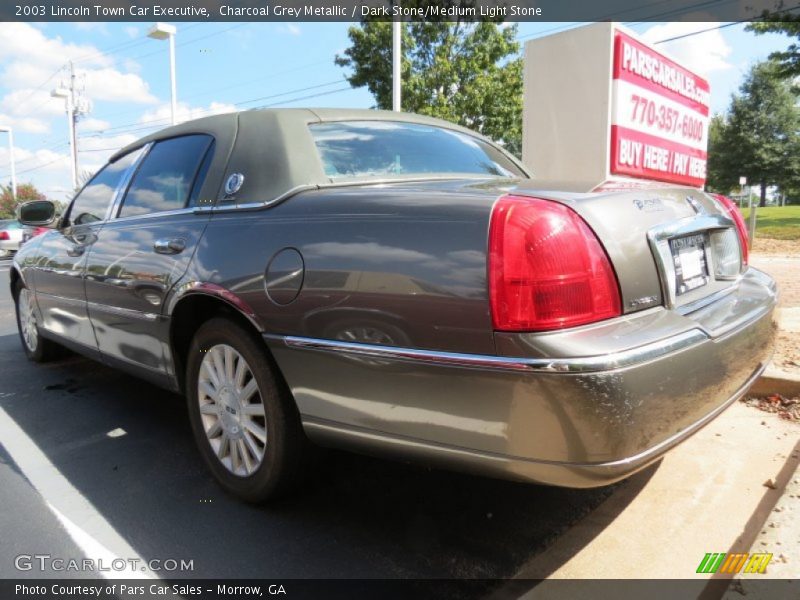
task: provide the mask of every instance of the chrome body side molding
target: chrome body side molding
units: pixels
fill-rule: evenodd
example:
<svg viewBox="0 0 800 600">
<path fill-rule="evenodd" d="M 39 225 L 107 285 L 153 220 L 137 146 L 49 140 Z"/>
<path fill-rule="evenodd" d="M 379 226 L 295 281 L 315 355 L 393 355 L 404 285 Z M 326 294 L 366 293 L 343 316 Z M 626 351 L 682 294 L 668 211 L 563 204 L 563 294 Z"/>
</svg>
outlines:
<svg viewBox="0 0 800 600">
<path fill-rule="evenodd" d="M 708 336 L 699 329 L 693 329 L 659 341 L 620 352 L 596 356 L 568 358 L 524 358 L 457 353 L 385 346 L 292 336 L 264 336 L 273 340 L 280 339 L 289 348 L 324 352 L 371 358 L 406 361 L 452 367 L 525 372 L 571 373 L 602 372 L 626 367 L 650 361 L 708 340 Z"/>
</svg>

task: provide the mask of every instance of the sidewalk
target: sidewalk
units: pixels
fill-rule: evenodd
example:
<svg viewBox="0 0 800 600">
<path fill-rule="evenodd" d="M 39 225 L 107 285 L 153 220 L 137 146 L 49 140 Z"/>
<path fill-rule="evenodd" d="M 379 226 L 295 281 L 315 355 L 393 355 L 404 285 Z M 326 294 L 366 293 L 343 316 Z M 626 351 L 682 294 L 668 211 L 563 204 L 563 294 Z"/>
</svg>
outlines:
<svg viewBox="0 0 800 600">
<path fill-rule="evenodd" d="M 800 423 L 790 422 L 738 402 L 700 432 L 667 455 L 661 464 L 631 478 L 594 512 L 519 570 L 518 579 L 697 579 L 697 595 L 704 591 L 710 579 L 723 580 L 728 576 L 695 573 L 706 553 L 770 552 L 774 555 L 766 574 L 740 574 L 736 592 L 729 588 L 727 597 L 736 598 L 747 592 L 748 580 L 763 577 L 800 580 Z M 769 368 L 751 391 L 751 395 L 779 393 L 788 396 L 800 395 L 800 369 L 783 364 Z M 795 302 L 796 290 L 791 289 L 791 304 L 782 299 L 778 315 L 781 334 L 800 338 L 800 310 Z M 756 257 L 756 266 L 768 272 L 776 268 L 781 279 L 800 267 L 800 258 Z M 546 585 L 540 585 L 524 598 L 548 597 Z"/>
<path fill-rule="evenodd" d="M 737 403 L 693 437 L 667 455 L 650 479 L 632 500 L 628 487 L 636 493 L 635 477 L 589 516 L 558 539 L 554 545 L 524 566 L 515 577 L 521 578 L 634 579 L 709 579 L 711 575 L 698 575 L 695 571 L 707 552 L 748 552 L 756 541 L 787 485 L 798 477 L 797 470 L 800 459 L 800 426 Z M 790 539 L 775 546 L 762 545 L 759 550 L 784 555 L 796 574 L 800 574 L 800 545 Z M 763 486 L 770 479 L 777 489 Z"/>
<path fill-rule="evenodd" d="M 775 360 L 751 391 L 754 395 L 776 393 L 786 396 L 796 395 L 792 391 L 800 380 L 800 244 L 798 244 L 799 253 L 786 255 L 766 254 L 751 254 L 751 265 L 768 273 L 777 281 L 779 292 L 779 307 L 776 314 L 780 327 L 778 335 Z"/>
</svg>

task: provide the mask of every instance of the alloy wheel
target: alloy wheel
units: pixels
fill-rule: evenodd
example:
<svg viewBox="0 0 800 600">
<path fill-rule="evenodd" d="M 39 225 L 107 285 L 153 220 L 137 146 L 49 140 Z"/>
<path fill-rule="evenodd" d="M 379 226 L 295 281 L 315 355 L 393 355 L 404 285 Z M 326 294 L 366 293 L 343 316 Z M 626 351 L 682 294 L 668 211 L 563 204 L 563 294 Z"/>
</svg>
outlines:
<svg viewBox="0 0 800 600">
<path fill-rule="evenodd" d="M 263 461 L 267 443 L 267 431 L 265 409 L 257 381 L 250 367 L 242 355 L 234 348 L 226 344 L 219 344 L 207 349 L 201 363 L 198 378 L 198 400 L 201 419 L 207 439 L 217 458 L 228 471 L 237 476 L 246 477 L 256 472 Z"/>
<path fill-rule="evenodd" d="M 38 328 L 35 314 L 33 306 L 33 298 L 28 289 L 22 288 L 19 293 L 17 301 L 18 305 L 19 323 L 20 329 L 24 343 L 31 353 L 35 352 L 38 346 L 39 341 L 38 336 Z"/>
</svg>

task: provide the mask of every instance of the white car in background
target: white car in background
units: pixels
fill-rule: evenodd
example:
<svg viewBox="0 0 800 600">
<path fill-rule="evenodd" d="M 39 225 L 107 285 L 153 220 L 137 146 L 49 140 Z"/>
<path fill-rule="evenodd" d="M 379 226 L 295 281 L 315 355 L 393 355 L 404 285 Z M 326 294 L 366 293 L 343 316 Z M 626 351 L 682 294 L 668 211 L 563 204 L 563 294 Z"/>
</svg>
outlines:
<svg viewBox="0 0 800 600">
<path fill-rule="evenodd" d="M 0 258 L 10 257 L 18 251 L 22 243 L 24 226 L 16 220 L 0 220 Z"/>
</svg>

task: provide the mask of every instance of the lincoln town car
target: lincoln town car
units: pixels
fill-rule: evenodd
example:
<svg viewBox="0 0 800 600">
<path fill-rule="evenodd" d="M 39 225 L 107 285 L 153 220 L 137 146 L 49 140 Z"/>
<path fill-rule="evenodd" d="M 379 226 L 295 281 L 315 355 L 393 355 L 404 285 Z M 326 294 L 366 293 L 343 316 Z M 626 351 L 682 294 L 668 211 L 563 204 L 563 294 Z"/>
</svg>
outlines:
<svg viewBox="0 0 800 600">
<path fill-rule="evenodd" d="M 57 218 L 49 201 L 28 202 L 18 213 L 24 225 L 54 227 L 21 247 L 10 272 L 22 348 L 32 361 L 47 361 L 65 347 L 186 396 L 192 430 L 205 463 L 223 488 L 248 501 L 262 501 L 287 491 L 303 471 L 309 444 L 343 448 L 490 476 L 569 487 L 603 486 L 646 467 L 717 416 L 746 392 L 771 358 L 776 284 L 749 264 L 744 222 L 731 200 L 693 188 L 670 186 L 588 192 L 542 190 L 530 170 L 500 145 L 458 125 L 410 114 L 364 110 L 280 109 L 225 114 L 187 122 L 145 137 L 114 154 Z"/>
</svg>

